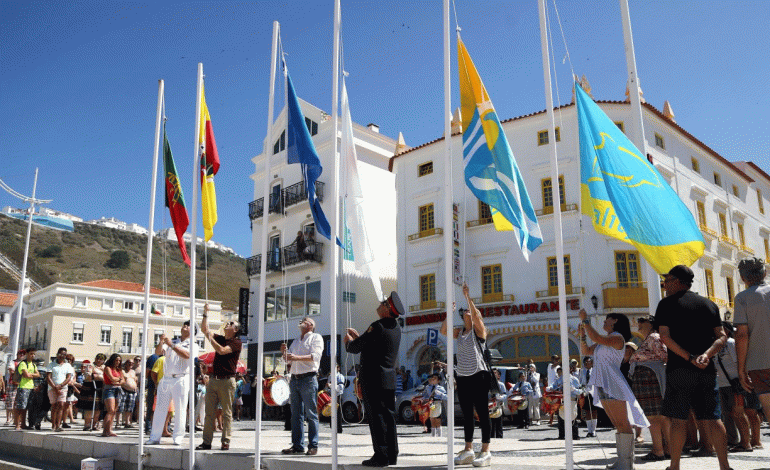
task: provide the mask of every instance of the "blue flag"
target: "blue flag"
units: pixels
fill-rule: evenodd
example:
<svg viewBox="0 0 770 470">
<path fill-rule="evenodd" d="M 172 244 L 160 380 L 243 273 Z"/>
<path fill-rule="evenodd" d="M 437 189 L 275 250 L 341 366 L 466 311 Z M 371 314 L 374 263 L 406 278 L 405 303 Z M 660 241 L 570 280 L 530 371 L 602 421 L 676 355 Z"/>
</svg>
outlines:
<svg viewBox="0 0 770 470">
<path fill-rule="evenodd" d="M 330 225 L 323 211 L 315 190 L 315 183 L 322 173 L 323 169 L 309 132 L 305 123 L 305 119 L 303 114 L 290 77 L 284 62 L 284 68 L 286 80 L 287 98 L 287 132 L 288 136 L 287 155 L 288 164 L 300 163 L 310 208 L 315 224 L 316 231 L 327 239 L 331 240 L 330 231 Z M 342 246 L 338 238 L 337 243 Z"/>
<path fill-rule="evenodd" d="M 576 82 L 575 88 L 578 118 L 581 166 L 581 212 L 590 217 L 595 230 L 599 233 L 633 244 L 658 273 L 666 273 L 675 265 L 691 265 L 704 254 L 705 242 L 692 214 L 656 169 Z"/>
</svg>

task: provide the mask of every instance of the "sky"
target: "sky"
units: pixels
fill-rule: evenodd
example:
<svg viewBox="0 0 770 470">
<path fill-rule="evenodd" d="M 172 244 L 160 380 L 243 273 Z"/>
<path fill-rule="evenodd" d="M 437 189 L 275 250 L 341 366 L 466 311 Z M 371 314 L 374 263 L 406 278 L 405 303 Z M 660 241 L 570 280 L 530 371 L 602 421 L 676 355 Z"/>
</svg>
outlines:
<svg viewBox="0 0 770 470">
<path fill-rule="evenodd" d="M 272 21 L 281 24 L 281 43 L 299 97 L 330 113 L 332 108 L 333 0 L 232 2 L 218 1 L 129 3 L 108 1 L 22 2 L 0 2 L 0 122 L 3 138 L 0 178 L 17 191 L 30 195 L 36 167 L 40 169 L 37 197 L 54 201 L 47 206 L 89 220 L 107 216 L 148 227 L 158 79 L 164 79 L 168 135 L 189 210 L 192 205 L 197 64 L 202 61 L 206 78 L 206 96 L 222 165 L 215 179 L 219 210 L 213 239 L 245 257 L 252 255 L 248 205 L 254 194 L 252 158 L 261 152 L 267 126 Z M 662 111 L 664 100 L 670 101 L 678 124 L 730 161 L 751 160 L 770 174 L 770 137 L 767 108 L 770 102 L 770 35 L 770 5 L 767 1 L 679 0 L 660 2 L 629 1 L 638 72 L 646 101 Z M 395 139 L 402 131 L 409 146 L 417 146 L 444 134 L 442 1 L 408 0 L 392 1 L 342 0 L 343 61 L 354 122 L 377 123 L 382 133 Z M 502 120 L 545 109 L 537 1 L 456 0 L 456 13 L 462 37 Z M 554 1 L 548 0 L 553 40 L 554 103 L 569 104 L 571 73 L 587 76 L 596 100 L 624 100 L 627 76 L 619 2 L 612 0 L 564 0 Z M 154 229 L 171 227 L 159 183 Z M 456 41 L 452 42 L 452 109 L 459 106 L 456 63 Z M 0 206 L 21 206 L 20 202 L 4 192 L 0 194 Z M 283 96 L 283 84 L 278 85 L 276 95 Z M 276 102 L 276 115 L 284 104 Z"/>
</svg>

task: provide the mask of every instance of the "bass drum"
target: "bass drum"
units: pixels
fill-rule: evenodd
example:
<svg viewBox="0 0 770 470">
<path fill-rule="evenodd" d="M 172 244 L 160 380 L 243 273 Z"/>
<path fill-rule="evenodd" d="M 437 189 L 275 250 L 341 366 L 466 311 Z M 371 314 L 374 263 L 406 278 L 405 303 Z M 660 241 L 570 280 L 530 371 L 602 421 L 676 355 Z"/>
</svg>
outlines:
<svg viewBox="0 0 770 470">
<path fill-rule="evenodd" d="M 290 393 L 289 390 L 289 384 L 285 377 L 279 376 L 274 376 L 263 380 L 263 398 L 265 403 L 269 406 L 285 406 L 288 402 Z"/>
<path fill-rule="evenodd" d="M 508 408 L 511 413 L 515 413 L 519 410 L 523 410 L 527 409 L 529 405 L 527 398 L 521 395 L 512 395 L 507 401 Z"/>
<path fill-rule="evenodd" d="M 358 400 L 363 400 L 363 394 L 362 385 L 359 378 L 357 376 L 354 380 L 354 391 L 355 395 Z"/>
<path fill-rule="evenodd" d="M 570 400 L 571 404 L 572 418 L 573 422 L 577 417 L 577 402 L 574 400 Z M 565 415 L 565 407 L 563 403 L 562 403 L 560 407 L 559 406 L 558 415 L 564 420 L 566 420 Z"/>
<path fill-rule="evenodd" d="M 332 409 L 331 402 L 331 397 L 329 393 L 324 390 L 318 392 L 317 401 L 317 406 L 318 410 L 322 415 L 326 417 L 330 417 Z"/>
</svg>

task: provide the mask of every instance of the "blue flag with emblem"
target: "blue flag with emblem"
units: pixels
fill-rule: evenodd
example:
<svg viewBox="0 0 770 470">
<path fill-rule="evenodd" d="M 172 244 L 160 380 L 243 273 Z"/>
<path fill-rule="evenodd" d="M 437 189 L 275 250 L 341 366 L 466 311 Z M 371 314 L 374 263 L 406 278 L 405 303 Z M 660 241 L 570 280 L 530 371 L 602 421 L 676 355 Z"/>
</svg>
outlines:
<svg viewBox="0 0 770 470">
<path fill-rule="evenodd" d="M 464 173 L 467 186 L 478 199 L 489 205 L 494 225 L 497 231 L 513 231 L 525 259 L 542 243 L 542 236 L 535 212 L 516 162 L 490 98 L 458 33 L 458 53 L 463 139 L 463 151 Z"/>
<path fill-rule="evenodd" d="M 595 230 L 601 234 L 633 244 L 658 273 L 666 273 L 675 265 L 691 265 L 704 254 L 705 246 L 704 240 L 692 214 L 662 176 L 617 126 L 584 91 L 580 85 L 575 83 L 581 163 L 581 212 L 590 217 Z"/>
<path fill-rule="evenodd" d="M 321 202 L 316 195 L 315 184 L 323 170 L 320 160 L 306 125 L 304 116 L 284 61 L 284 73 L 286 81 L 287 129 L 287 160 L 288 164 L 301 164 L 301 168 L 311 213 L 313 217 L 316 231 L 327 239 L 331 240 L 330 225 L 323 211 Z M 338 245 L 342 246 L 338 238 L 337 240 Z"/>
</svg>

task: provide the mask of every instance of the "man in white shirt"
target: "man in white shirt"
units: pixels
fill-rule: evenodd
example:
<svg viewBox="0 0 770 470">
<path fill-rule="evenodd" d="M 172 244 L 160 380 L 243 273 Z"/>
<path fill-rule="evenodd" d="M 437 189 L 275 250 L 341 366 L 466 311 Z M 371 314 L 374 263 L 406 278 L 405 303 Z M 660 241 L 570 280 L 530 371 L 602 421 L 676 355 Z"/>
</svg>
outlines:
<svg viewBox="0 0 770 470">
<path fill-rule="evenodd" d="M 59 432 L 63 431 L 61 425 L 64 417 L 63 414 L 66 405 L 68 386 L 71 379 L 74 375 L 74 368 L 66 361 L 67 349 L 63 347 L 58 349 L 56 359 L 56 363 L 51 366 L 46 378 L 48 386 L 48 395 L 51 406 L 51 414 L 52 430 Z"/>
<path fill-rule="evenodd" d="M 181 445 L 186 428 L 187 408 L 190 386 L 189 363 L 190 354 L 197 356 L 197 344 L 190 339 L 191 331 L 190 322 L 186 320 L 181 330 L 181 338 L 179 342 L 175 343 L 165 335 L 161 335 L 159 343 L 156 347 L 155 354 L 162 355 L 165 349 L 165 361 L 163 367 L 163 376 L 157 388 L 155 409 L 159 412 L 154 413 L 151 432 L 146 445 L 152 445 L 159 444 L 163 430 L 166 415 L 165 410 L 169 409 L 169 402 L 173 400 L 174 408 L 174 426 L 172 440 L 175 445 Z"/>
<path fill-rule="evenodd" d="M 297 454 L 304 453 L 304 421 L 307 414 L 308 426 L 308 447 L 306 455 L 316 455 L 318 444 L 318 431 L 319 423 L 317 411 L 317 398 L 318 388 L 317 375 L 324 346 L 323 338 L 318 334 L 314 332 L 315 326 L 314 319 L 306 317 L 299 322 L 300 336 L 293 341 L 288 349 L 285 343 L 281 345 L 281 350 L 287 363 L 291 363 L 290 400 L 292 427 L 292 446 L 281 451 L 285 454 Z"/>
</svg>

